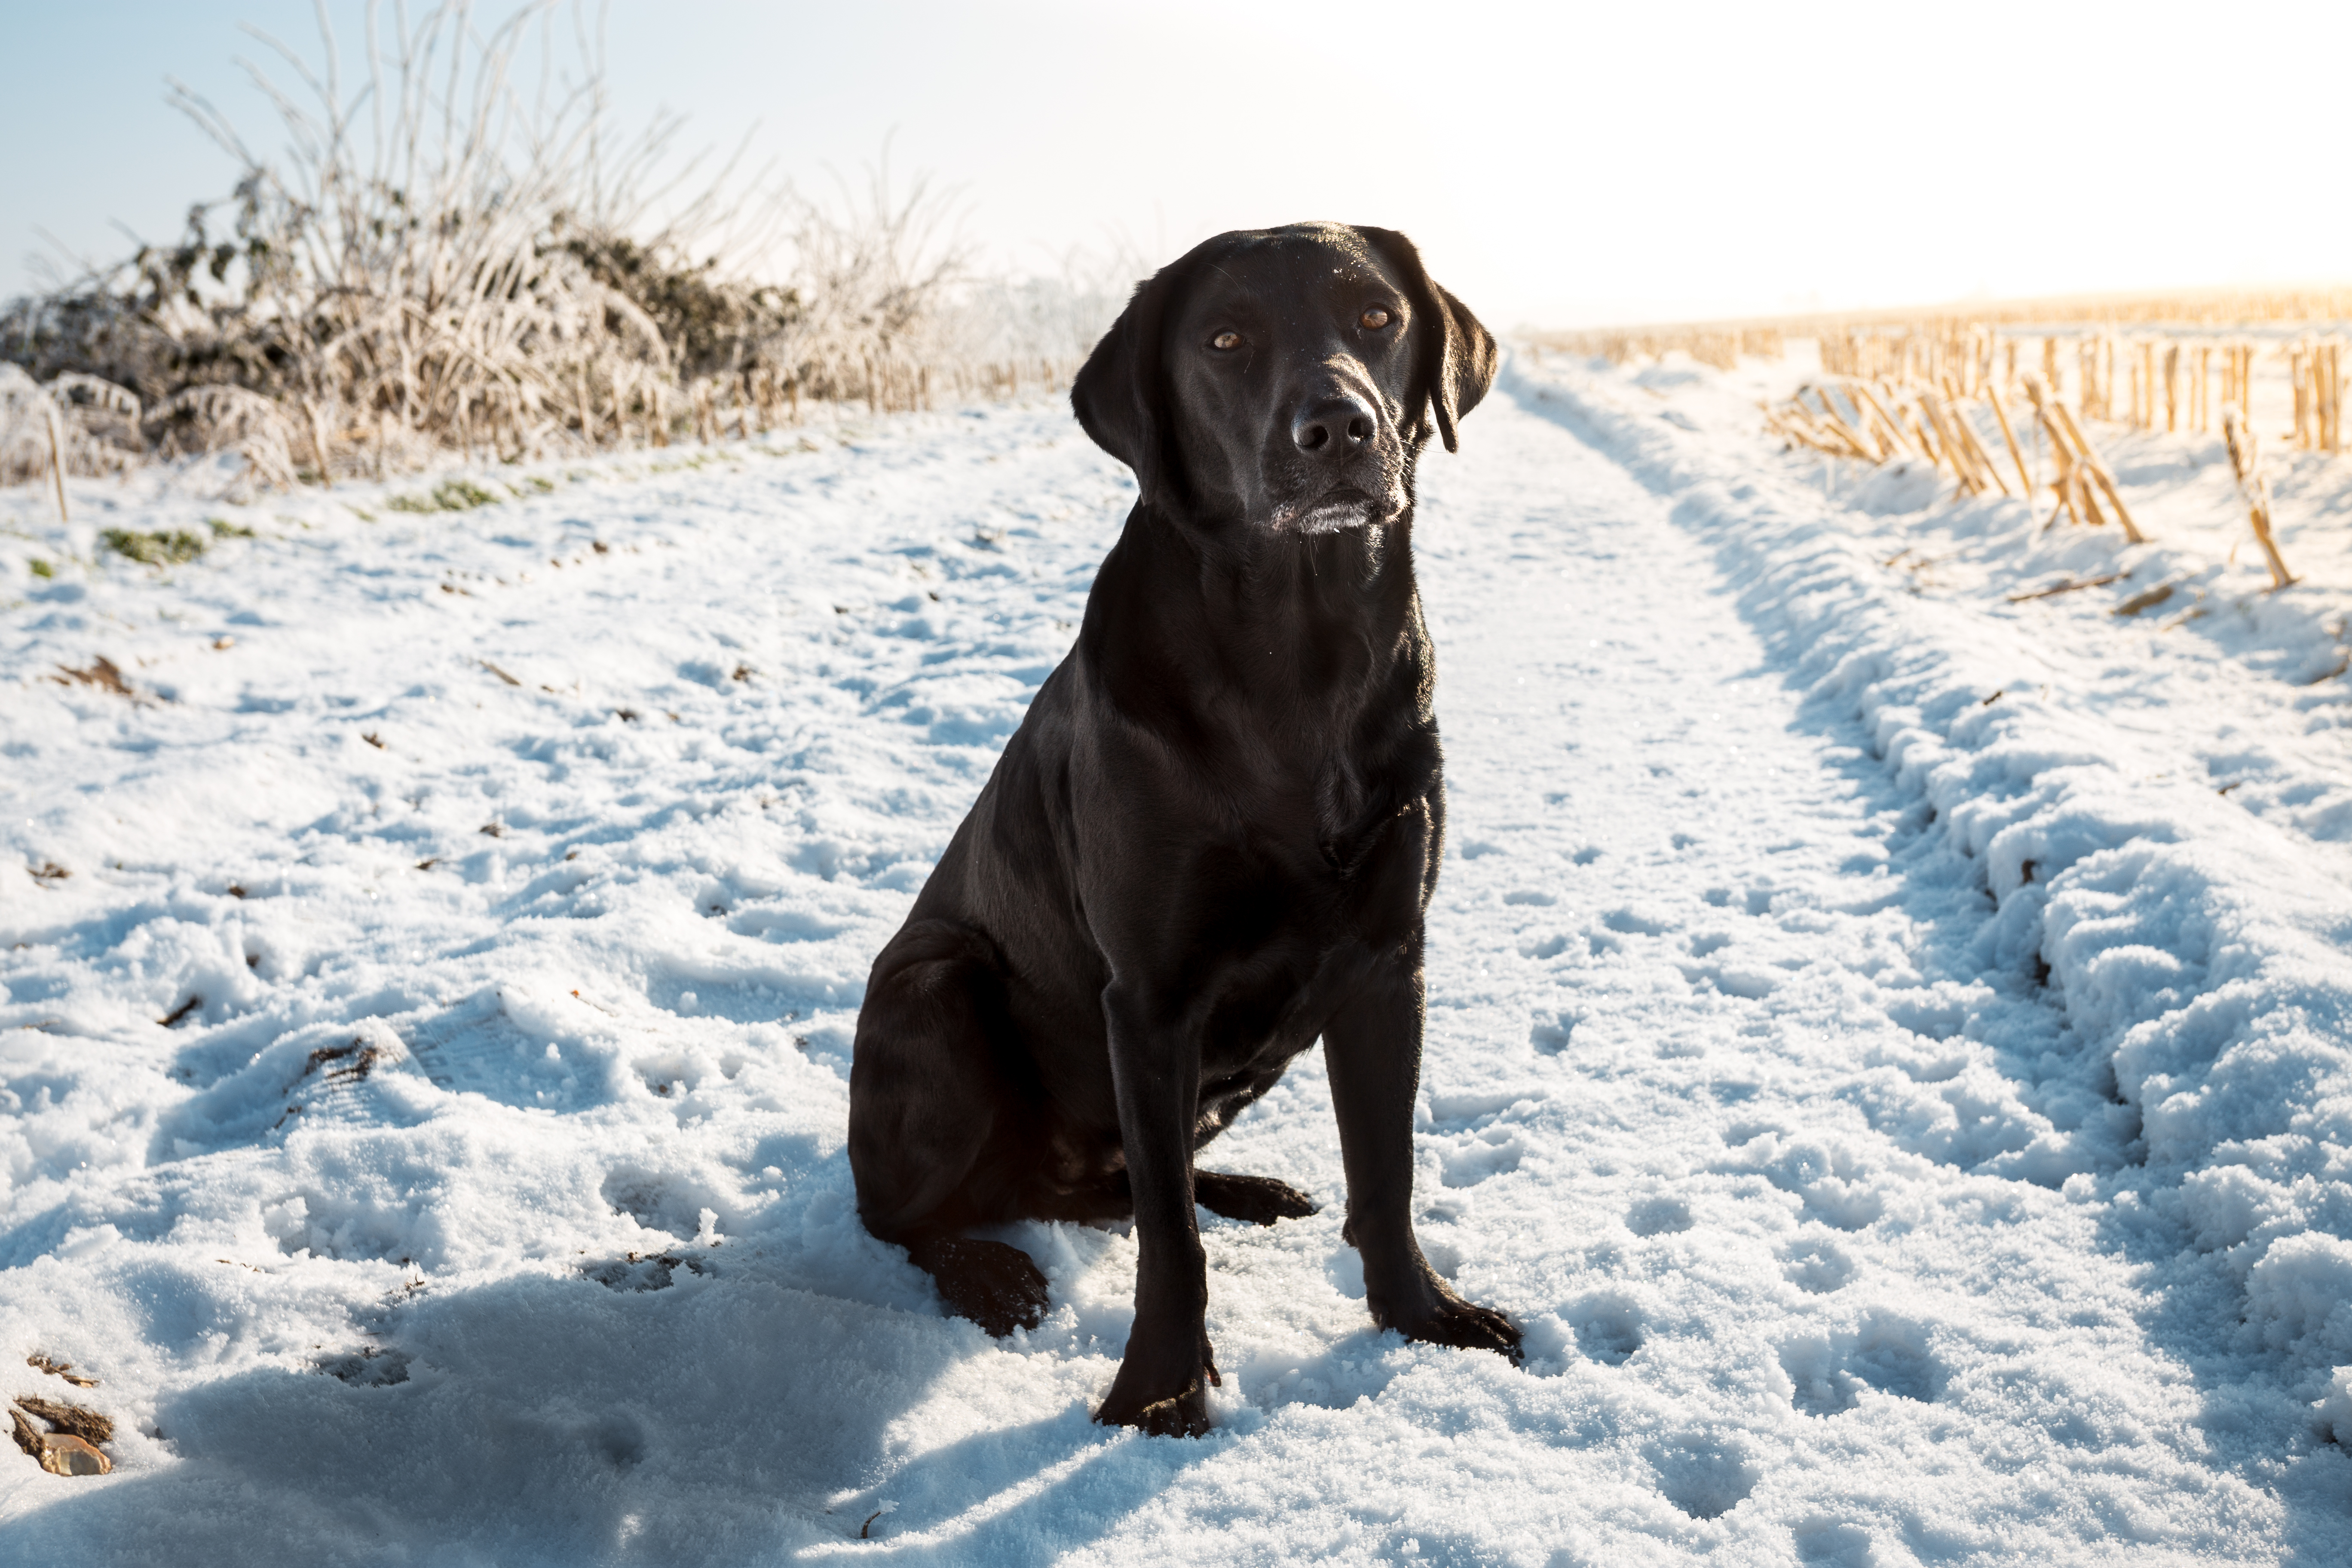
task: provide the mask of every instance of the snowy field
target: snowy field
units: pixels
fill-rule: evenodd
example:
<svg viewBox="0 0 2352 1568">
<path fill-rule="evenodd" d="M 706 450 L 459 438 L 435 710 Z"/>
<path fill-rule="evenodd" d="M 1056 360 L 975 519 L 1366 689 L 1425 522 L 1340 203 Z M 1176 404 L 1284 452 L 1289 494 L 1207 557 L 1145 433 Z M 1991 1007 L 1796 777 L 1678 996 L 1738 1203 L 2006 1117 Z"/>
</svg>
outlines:
<svg viewBox="0 0 2352 1568">
<path fill-rule="evenodd" d="M 395 510 L 418 483 L 219 504 L 211 470 L 75 484 L 73 531 L 29 488 L 0 493 L 0 1367 L 40 1353 L 101 1380 L 81 1394 L 26 1366 L 0 1393 L 74 1397 L 114 1417 L 111 1477 L 57 1479 L 0 1450 L 0 1557 L 90 1563 L 1429 1563 L 1433 1564 L 2352 1563 L 2352 679 L 2327 679 L 2352 600 L 2351 528 L 2315 458 L 2280 486 L 2285 553 L 2315 581 L 2268 599 L 2189 441 L 2108 452 L 2156 545 L 2037 523 L 2019 502 L 1950 503 L 1926 476 L 1839 468 L 1765 443 L 1752 402 L 1802 367 L 1603 369 L 1522 360 L 1424 473 L 1420 566 L 1439 655 L 1453 836 L 1433 917 L 1417 1202 L 1432 1261 L 1527 1328 L 1528 1362 L 1404 1344 L 1365 1317 L 1325 1078 L 1311 1055 L 1203 1161 L 1307 1187 L 1323 1212 L 1266 1230 L 1206 1220 L 1217 1430 L 1192 1442 L 1092 1426 L 1127 1333 L 1136 1248 L 1120 1231 L 1018 1226 L 1055 1291 L 1045 1322 L 1004 1342 L 942 1315 L 927 1279 L 857 1226 L 844 1150 L 849 1040 L 864 976 L 1073 628 L 1132 489 L 1056 405 L 932 417 L 497 477 L 523 494 L 464 512 Z M 152 570 L 96 551 L 110 526 L 213 538 L 201 560 Z M 2012 604 L 2011 595 L 2128 569 L 2116 584 Z M 2160 614 L 2110 613 L 2158 580 L 2177 586 Z"/>
</svg>

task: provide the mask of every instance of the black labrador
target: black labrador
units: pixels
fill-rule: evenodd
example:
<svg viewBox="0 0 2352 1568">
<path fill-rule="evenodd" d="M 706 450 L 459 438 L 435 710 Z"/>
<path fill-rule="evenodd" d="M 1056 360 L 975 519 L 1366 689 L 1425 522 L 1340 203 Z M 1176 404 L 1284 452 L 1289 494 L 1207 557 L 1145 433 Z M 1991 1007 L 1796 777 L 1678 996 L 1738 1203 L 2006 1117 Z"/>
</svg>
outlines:
<svg viewBox="0 0 2352 1568">
<path fill-rule="evenodd" d="M 1411 1223 L 1412 1129 L 1423 1039 L 1423 916 L 1439 870 L 1444 813 L 1433 658 L 1410 554 L 1415 465 L 1433 426 L 1448 448 L 1496 373 L 1494 339 L 1457 300 L 1429 279 L 1411 241 L 1383 228 L 1311 224 L 1218 236 L 1144 282 L 1075 380 L 1071 400 L 1087 435 L 1134 470 L 1141 493 L 1094 583 L 1074 651 L 1049 676 L 898 932 L 876 959 L 856 1034 L 848 1149 L 863 1221 L 930 1273 L 949 1307 L 999 1336 L 1042 1320 L 1046 1282 L 1024 1252 L 965 1230 L 1019 1218 L 1134 1222 L 1139 1250 L 1135 1317 L 1123 1363 L 1096 1419 L 1167 1434 L 1206 1430 L 1204 1384 L 1219 1381 L 1203 1327 L 1207 1281 L 1195 1208 L 1261 1224 L 1315 1212 L 1307 1197 L 1276 1179 L 1195 1171 L 1194 1155 L 1322 1037 L 1349 1195 L 1345 1237 L 1360 1251 L 1371 1315 L 1411 1339 L 1518 1355 L 1519 1331 L 1503 1315 L 1461 1300 L 1424 1260 Z"/>
</svg>

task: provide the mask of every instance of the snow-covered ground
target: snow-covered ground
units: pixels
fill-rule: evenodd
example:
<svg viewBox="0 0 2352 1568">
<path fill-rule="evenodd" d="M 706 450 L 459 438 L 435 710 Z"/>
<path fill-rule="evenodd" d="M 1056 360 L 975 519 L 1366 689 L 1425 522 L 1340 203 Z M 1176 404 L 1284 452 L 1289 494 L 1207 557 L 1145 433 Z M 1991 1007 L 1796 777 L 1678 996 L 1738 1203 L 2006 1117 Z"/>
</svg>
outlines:
<svg viewBox="0 0 2352 1568">
<path fill-rule="evenodd" d="M 1622 1564 L 2352 1561 L 2352 692 L 2328 679 L 2352 554 L 2282 501 L 2288 560 L 2318 580 L 2273 598 L 2190 504 L 2141 552 L 1994 503 L 1948 504 L 1922 476 L 1833 469 L 1765 444 L 1751 403 L 1801 366 L 1612 371 L 1521 361 L 1423 475 L 1423 581 L 1439 647 L 1454 836 L 1433 921 L 1419 1204 L 1432 1259 L 1528 1328 L 1526 1367 L 1372 1332 L 1339 1228 L 1343 1185 L 1323 1074 L 1312 1057 L 1211 1152 L 1211 1165 L 1283 1175 L 1326 1203 L 1308 1221 L 1207 1227 L 1219 1427 L 1196 1442 L 1093 1426 L 1129 1322 L 1132 1237 L 1090 1227 L 1021 1226 L 1055 1291 L 1046 1322 L 1003 1343 L 941 1313 L 925 1279 L 857 1226 L 843 1150 L 848 1040 L 865 972 L 1062 648 L 1130 489 L 1053 405 L 549 469 L 520 498 L 456 513 L 391 510 L 420 485 L 208 504 L 198 472 L 75 486 L 79 533 L 57 529 L 37 489 L 0 495 L 0 821 L 23 872 L 0 864 L 0 1368 L 39 1352 L 102 1379 L 79 1395 L 29 1366 L 0 1393 L 72 1395 L 116 1418 L 112 1477 L 68 1479 L 0 1462 L 0 1555 L 92 1563 L 1391 1562 Z M 197 563 L 153 570 L 92 552 L 100 528 L 209 531 L 230 527 Z M 2101 437 L 2151 525 L 2184 479 Z M 2012 605 L 2009 594 L 2130 567 L 2129 583 Z M 2160 576 L 2179 601 L 2142 618 L 2107 613 Z"/>
</svg>

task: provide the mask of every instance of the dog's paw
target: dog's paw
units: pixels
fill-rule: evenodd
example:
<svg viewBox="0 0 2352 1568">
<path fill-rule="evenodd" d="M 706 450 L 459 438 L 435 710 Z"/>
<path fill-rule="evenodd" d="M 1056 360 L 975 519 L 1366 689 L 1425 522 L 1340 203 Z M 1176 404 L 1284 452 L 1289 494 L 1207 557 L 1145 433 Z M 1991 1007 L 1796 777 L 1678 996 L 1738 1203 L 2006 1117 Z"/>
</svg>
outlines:
<svg viewBox="0 0 2352 1568">
<path fill-rule="evenodd" d="M 1392 1324 L 1406 1339 L 1456 1348 L 1494 1351 L 1506 1356 L 1516 1367 L 1523 1362 L 1522 1332 L 1504 1313 L 1464 1300 L 1449 1291 L 1441 1297 L 1433 1309 L 1413 1324 Z"/>
<path fill-rule="evenodd" d="M 1271 1226 L 1279 1220 L 1306 1217 L 1318 1212 L 1318 1205 L 1305 1194 L 1285 1183 L 1270 1177 L 1200 1171 L 1194 1177 L 1195 1200 L 1199 1205 L 1222 1217 L 1263 1226 Z"/>
<path fill-rule="evenodd" d="M 1206 1387 L 1222 1384 L 1208 1340 L 1202 1336 L 1197 1365 L 1171 1373 L 1155 1370 L 1152 1357 L 1129 1352 L 1094 1419 L 1100 1424 L 1132 1426 L 1155 1436 L 1201 1436 L 1210 1429 Z"/>
<path fill-rule="evenodd" d="M 1009 1245 L 995 1241 L 935 1237 L 909 1244 L 909 1258 L 931 1275 L 951 1314 L 971 1320 L 993 1337 L 1006 1337 L 1016 1328 L 1034 1329 L 1040 1323 L 1048 1302 L 1047 1281 L 1028 1255 Z"/>
<path fill-rule="evenodd" d="M 1093 1418 L 1100 1424 L 1132 1426 L 1151 1436 L 1202 1436 L 1211 1429 L 1204 1385 L 1196 1380 L 1192 1385 L 1173 1395 L 1142 1404 L 1108 1399 Z"/>
</svg>

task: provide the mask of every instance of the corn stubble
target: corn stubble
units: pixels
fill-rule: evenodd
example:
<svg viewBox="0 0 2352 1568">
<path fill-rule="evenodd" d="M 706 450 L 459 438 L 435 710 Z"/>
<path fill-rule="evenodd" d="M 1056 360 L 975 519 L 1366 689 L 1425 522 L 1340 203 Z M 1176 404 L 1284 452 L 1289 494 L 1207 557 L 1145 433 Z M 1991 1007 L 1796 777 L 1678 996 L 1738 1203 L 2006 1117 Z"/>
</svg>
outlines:
<svg viewBox="0 0 2352 1568">
<path fill-rule="evenodd" d="M 2111 324 L 2070 332 L 2002 330 L 2003 322 L 2047 320 L 2050 301 L 1990 311 L 1989 320 L 1815 323 L 1824 377 L 1781 405 L 1765 408 L 1768 427 L 1789 442 L 1843 458 L 1882 463 L 1916 456 L 1951 470 L 1960 494 L 2011 493 L 1990 451 L 1973 405 L 1982 403 L 1998 430 L 2022 494 L 2053 498 L 2051 518 L 2093 528 L 2115 521 L 2129 543 L 2147 542 L 2084 426 L 2094 420 L 2169 433 L 2210 430 L 2218 414 L 2238 488 L 2276 591 L 2295 582 L 2274 540 L 2269 481 L 2262 471 L 2249 409 L 2262 345 L 2244 334 L 2248 323 L 2352 310 L 2352 294 L 2273 293 L 2104 303 Z M 2344 450 L 2341 414 L 2347 388 L 2340 339 L 2312 331 L 2277 343 L 2269 358 L 2284 370 L 2294 408 L 2285 438 L 2300 448 L 2329 454 Z M 2006 394 L 2021 388 L 2053 473 L 2046 486 L 2033 479 Z M 2020 351 L 2039 336 L 2039 370 L 2020 370 Z M 2240 333 L 2204 341 L 2194 329 L 2227 321 Z M 2116 326 L 2161 322 L 2162 333 L 2126 337 Z M 2073 402 L 2059 395 L 2062 366 L 2072 359 Z M 1848 420 L 1836 397 L 1855 411 Z"/>
</svg>

